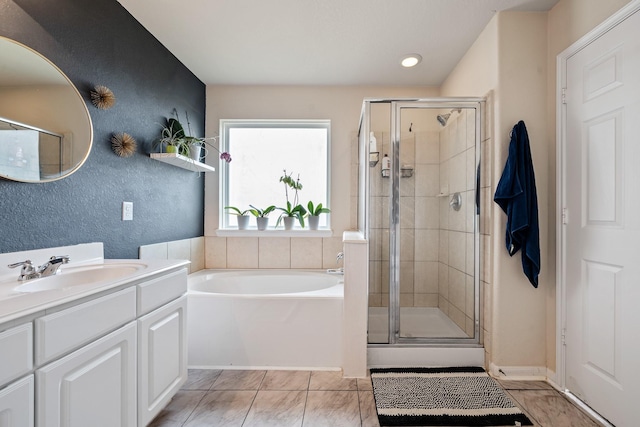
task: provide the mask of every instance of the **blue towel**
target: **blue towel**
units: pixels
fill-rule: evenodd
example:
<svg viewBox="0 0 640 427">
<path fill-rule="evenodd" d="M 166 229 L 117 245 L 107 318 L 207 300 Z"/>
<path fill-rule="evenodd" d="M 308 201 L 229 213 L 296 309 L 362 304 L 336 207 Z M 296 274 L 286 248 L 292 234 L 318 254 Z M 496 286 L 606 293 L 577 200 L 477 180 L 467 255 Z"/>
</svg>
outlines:
<svg viewBox="0 0 640 427">
<path fill-rule="evenodd" d="M 512 130 L 508 158 L 493 199 L 507 215 L 506 234 L 506 247 L 511 257 L 522 248 L 522 259 L 523 271 L 532 285 L 537 288 L 540 269 L 540 256 L 538 208 L 534 173 L 527 130 L 523 121 L 519 121 Z"/>
</svg>

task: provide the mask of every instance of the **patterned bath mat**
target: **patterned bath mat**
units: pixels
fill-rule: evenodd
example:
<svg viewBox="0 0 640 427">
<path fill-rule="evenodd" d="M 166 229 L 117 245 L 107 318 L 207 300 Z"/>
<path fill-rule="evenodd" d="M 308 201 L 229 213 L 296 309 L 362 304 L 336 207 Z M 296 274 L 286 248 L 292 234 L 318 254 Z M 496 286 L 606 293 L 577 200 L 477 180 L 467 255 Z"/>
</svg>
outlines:
<svg viewBox="0 0 640 427">
<path fill-rule="evenodd" d="M 533 425 L 526 416 L 512 401 L 501 387 L 481 368 L 475 367 L 453 368 L 405 368 L 371 369 L 371 376 L 380 426 L 488 426 Z"/>
</svg>

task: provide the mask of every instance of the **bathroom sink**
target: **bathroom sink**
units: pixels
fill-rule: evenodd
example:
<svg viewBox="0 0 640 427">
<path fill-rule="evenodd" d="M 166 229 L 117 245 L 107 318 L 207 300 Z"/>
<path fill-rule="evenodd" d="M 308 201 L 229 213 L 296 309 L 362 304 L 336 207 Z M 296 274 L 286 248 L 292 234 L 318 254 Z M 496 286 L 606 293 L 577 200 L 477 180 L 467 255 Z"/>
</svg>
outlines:
<svg viewBox="0 0 640 427">
<path fill-rule="evenodd" d="M 99 264 L 80 266 L 65 266 L 61 268 L 56 275 L 45 277 L 24 282 L 13 288 L 13 292 L 24 293 L 30 293 L 70 288 L 81 285 L 88 285 L 120 279 L 137 271 L 146 267 L 146 265 L 141 263 L 118 263 L 114 264 Z"/>
</svg>

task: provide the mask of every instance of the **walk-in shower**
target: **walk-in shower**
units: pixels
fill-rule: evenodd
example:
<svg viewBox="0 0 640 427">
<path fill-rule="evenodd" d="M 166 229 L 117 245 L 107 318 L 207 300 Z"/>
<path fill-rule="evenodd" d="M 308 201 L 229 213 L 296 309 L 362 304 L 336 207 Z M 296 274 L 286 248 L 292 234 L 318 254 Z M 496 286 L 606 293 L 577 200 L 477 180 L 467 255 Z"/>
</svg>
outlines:
<svg viewBox="0 0 640 427">
<path fill-rule="evenodd" d="M 369 307 L 368 340 L 370 347 L 441 347 L 449 345 L 460 347 L 480 347 L 479 226 L 479 198 L 477 193 L 480 156 L 480 132 L 485 100 L 477 98 L 411 99 L 368 99 L 364 101 L 359 132 L 359 201 L 358 222 L 369 242 Z M 376 144 L 369 144 L 372 137 L 376 139 Z"/>
</svg>

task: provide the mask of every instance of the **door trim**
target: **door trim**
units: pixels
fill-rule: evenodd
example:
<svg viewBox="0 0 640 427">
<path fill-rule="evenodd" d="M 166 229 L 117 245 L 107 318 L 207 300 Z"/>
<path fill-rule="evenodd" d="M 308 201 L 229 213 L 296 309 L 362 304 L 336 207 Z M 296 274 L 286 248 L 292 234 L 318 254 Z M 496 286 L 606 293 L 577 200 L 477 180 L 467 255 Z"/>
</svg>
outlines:
<svg viewBox="0 0 640 427">
<path fill-rule="evenodd" d="M 556 376 L 555 381 L 563 391 L 566 391 L 566 354 L 564 346 L 564 332 L 566 328 L 566 270 L 565 261 L 566 236 L 563 224 L 563 207 L 565 206 L 566 178 L 564 165 L 566 144 L 566 106 L 563 102 L 564 98 L 563 90 L 567 85 L 567 64 L 569 59 L 632 15 L 640 10 L 640 0 L 633 0 L 612 15 L 557 56 L 556 73 L 557 78 L 556 91 L 556 139 L 557 143 L 556 162 L 556 262 L 556 282 L 557 286 L 556 303 Z"/>
</svg>

